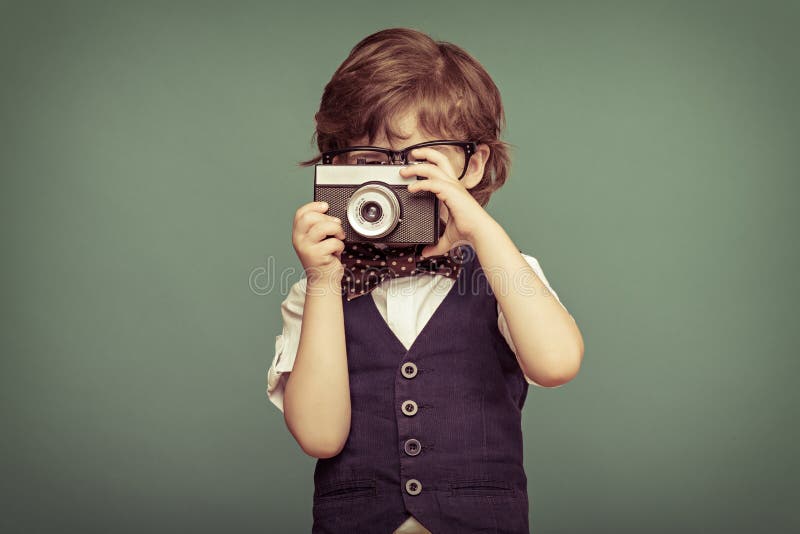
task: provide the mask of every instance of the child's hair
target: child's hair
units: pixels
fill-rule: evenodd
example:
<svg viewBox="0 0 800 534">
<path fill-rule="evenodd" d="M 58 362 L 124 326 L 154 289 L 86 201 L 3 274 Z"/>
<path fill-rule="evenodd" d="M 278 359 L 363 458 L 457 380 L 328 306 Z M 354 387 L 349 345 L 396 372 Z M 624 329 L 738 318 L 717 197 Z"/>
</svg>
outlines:
<svg viewBox="0 0 800 534">
<path fill-rule="evenodd" d="M 499 90 L 481 64 L 461 48 L 448 42 L 434 40 L 424 33 L 408 28 L 393 28 L 380 31 L 366 37 L 355 46 L 324 89 L 319 110 L 315 115 L 316 129 L 314 133 L 320 153 L 312 159 L 300 162 L 299 166 L 309 166 L 319 162 L 323 152 L 348 146 L 354 140 L 367 136 L 371 146 L 381 130 L 388 140 L 404 139 L 392 125 L 393 119 L 409 110 L 416 110 L 419 127 L 428 134 L 486 144 L 491 150 L 482 179 L 470 192 L 480 205 L 485 205 L 492 193 L 503 185 L 510 171 L 509 144 L 499 139 L 500 133 L 505 126 L 505 117 Z"/>
</svg>

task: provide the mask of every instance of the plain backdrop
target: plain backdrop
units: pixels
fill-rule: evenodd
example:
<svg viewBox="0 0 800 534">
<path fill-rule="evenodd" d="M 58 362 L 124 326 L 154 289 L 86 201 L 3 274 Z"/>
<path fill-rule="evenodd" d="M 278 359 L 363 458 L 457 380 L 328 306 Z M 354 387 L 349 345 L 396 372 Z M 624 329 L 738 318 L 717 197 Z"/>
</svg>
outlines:
<svg viewBox="0 0 800 534">
<path fill-rule="evenodd" d="M 504 139 L 514 145 L 512 175 L 487 206 L 522 251 L 535 257 L 583 332 L 586 348 L 582 370 L 574 380 L 557 390 L 531 387 L 523 416 L 532 531 L 539 533 L 796 532 L 800 527 L 797 505 L 798 371 L 798 175 L 800 10 L 796 2 L 757 1 L 593 2 L 85 2 L 4 1 L 0 3 L 0 274 L 2 300 L 0 391 L 0 531 L 5 532 L 310 532 L 314 460 L 302 453 L 264 392 L 287 285 L 301 278 L 290 237 L 293 212 L 312 195 L 312 170 L 295 164 L 313 155 L 313 116 L 330 75 L 362 37 L 386 27 L 409 26 L 462 46 L 484 65 L 502 92 L 508 123 Z"/>
</svg>

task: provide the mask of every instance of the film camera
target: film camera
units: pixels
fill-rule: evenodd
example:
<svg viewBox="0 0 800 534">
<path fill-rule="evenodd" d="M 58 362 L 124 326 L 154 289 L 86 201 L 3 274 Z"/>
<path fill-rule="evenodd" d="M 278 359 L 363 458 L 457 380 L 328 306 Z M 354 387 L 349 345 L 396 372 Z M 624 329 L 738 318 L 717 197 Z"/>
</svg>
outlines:
<svg viewBox="0 0 800 534">
<path fill-rule="evenodd" d="M 440 236 L 439 204 L 435 194 L 425 191 L 411 193 L 406 189 L 412 178 L 404 178 L 399 173 L 400 169 L 422 162 L 396 165 L 339 165 L 319 164 L 315 165 L 314 201 L 326 201 L 329 206 L 327 214 L 341 219 L 346 242 L 364 242 L 381 243 L 393 246 L 416 244 L 435 244 Z M 417 179 L 427 179 L 418 175 Z"/>
</svg>

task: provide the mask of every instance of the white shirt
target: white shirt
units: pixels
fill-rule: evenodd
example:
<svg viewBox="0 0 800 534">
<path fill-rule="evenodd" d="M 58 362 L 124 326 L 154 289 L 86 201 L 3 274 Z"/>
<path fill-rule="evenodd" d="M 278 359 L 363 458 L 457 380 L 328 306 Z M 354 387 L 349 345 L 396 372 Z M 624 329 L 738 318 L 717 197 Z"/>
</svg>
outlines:
<svg viewBox="0 0 800 534">
<path fill-rule="evenodd" d="M 357 298 L 373 298 L 381 315 L 389 327 L 406 348 L 410 348 L 416 338 L 456 281 L 443 275 L 425 273 L 416 276 L 387 279 L 369 293 Z M 281 305 L 283 324 L 282 333 L 275 339 L 275 353 L 267 377 L 267 397 L 283 412 L 283 395 L 287 378 L 287 373 L 291 372 L 297 351 L 300 335 L 307 279 L 303 278 L 291 286 L 289 294 Z M 522 254 L 525 259 L 544 284 L 563 306 L 557 294 L 550 286 L 536 258 Z M 516 354 L 506 321 L 498 302 L 498 328 L 512 350 Z M 525 376 L 528 383 L 542 387 L 531 379 Z"/>
</svg>

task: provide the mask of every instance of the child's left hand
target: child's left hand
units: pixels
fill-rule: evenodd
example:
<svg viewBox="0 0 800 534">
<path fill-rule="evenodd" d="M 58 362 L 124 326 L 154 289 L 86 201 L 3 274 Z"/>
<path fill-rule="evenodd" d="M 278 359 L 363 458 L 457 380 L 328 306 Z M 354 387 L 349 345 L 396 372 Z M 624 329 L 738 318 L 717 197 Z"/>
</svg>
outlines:
<svg viewBox="0 0 800 534">
<path fill-rule="evenodd" d="M 427 245 L 422 252 L 423 257 L 442 254 L 465 241 L 472 245 L 480 228 L 488 228 L 493 220 L 458 179 L 450 161 L 445 155 L 431 147 L 414 149 L 411 153 L 413 157 L 426 160 L 429 162 L 412 165 L 400 170 L 400 175 L 407 178 L 424 175 L 427 179 L 413 181 L 408 187 L 409 192 L 426 191 L 433 192 L 446 207 L 448 215 L 445 231 L 436 245 Z"/>
</svg>

